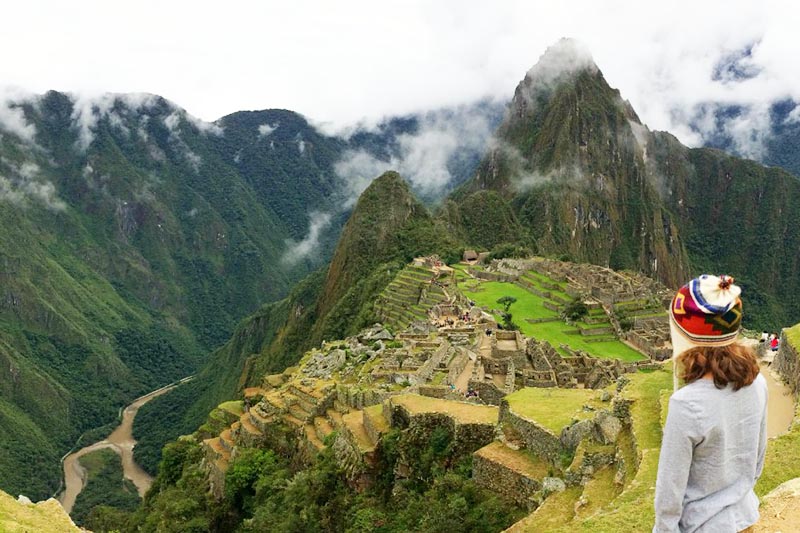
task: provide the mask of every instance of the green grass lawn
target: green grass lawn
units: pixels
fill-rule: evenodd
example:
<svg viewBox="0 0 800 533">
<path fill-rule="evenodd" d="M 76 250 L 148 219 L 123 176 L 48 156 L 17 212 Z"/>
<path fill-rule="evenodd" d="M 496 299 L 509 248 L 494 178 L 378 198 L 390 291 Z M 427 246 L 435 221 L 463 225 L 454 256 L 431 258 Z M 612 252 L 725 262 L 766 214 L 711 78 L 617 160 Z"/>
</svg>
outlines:
<svg viewBox="0 0 800 533">
<path fill-rule="evenodd" d="M 512 411 L 539 424 L 557 435 L 574 419 L 581 419 L 582 405 L 597 403 L 597 391 L 589 389 L 535 388 L 530 387 L 521 389 L 505 397 Z"/>
<path fill-rule="evenodd" d="M 544 307 L 544 300 L 523 288 L 511 283 L 499 282 L 481 282 L 477 290 L 461 287 L 463 294 L 486 309 L 499 309 L 503 307 L 496 301 L 503 296 L 512 296 L 518 300 L 509 308 L 515 323 L 519 325 L 521 332 L 526 336 L 548 341 L 554 348 L 559 349 L 559 344 L 566 344 L 574 350 L 581 350 L 599 358 L 616 358 L 627 362 L 645 359 L 642 354 L 618 340 L 599 342 L 587 342 L 576 327 L 568 325 L 561 321 L 532 324 L 524 319 L 529 318 L 539 318 L 558 317 L 557 313 Z M 499 314 L 494 314 L 499 323 L 502 319 Z"/>
</svg>

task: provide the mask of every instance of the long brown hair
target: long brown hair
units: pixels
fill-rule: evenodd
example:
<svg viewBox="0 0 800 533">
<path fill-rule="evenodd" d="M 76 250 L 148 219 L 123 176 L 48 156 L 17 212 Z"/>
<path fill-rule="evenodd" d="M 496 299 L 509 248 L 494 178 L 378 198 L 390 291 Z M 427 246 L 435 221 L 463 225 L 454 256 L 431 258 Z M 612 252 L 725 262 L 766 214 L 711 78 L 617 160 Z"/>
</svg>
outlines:
<svg viewBox="0 0 800 533">
<path fill-rule="evenodd" d="M 730 345 L 718 347 L 695 347 L 688 350 L 679 355 L 678 360 L 681 367 L 680 377 L 688 384 L 700 379 L 709 372 L 711 373 L 716 387 L 721 389 L 732 383 L 734 391 L 751 384 L 759 374 L 759 367 L 755 353 L 750 347 L 735 343 Z"/>
</svg>

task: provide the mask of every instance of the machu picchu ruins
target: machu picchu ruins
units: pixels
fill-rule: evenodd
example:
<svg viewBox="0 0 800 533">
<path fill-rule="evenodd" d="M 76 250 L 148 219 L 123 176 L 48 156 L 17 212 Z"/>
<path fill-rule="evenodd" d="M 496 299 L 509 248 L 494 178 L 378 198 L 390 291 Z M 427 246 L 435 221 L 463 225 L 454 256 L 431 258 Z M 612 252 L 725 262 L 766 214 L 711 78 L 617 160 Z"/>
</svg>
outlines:
<svg viewBox="0 0 800 533">
<path fill-rule="evenodd" d="M 214 493 L 222 497 L 226 470 L 240 449 L 264 446 L 283 451 L 300 463 L 311 464 L 319 451 L 330 448 L 352 487 L 362 490 L 371 486 L 378 475 L 385 437 L 396 431 L 424 439 L 436 428 L 446 428 L 456 453 L 472 455 L 472 474 L 476 483 L 533 511 L 552 494 L 591 483 L 598 471 L 608 472 L 620 488 L 635 475 L 635 430 L 627 384 L 640 371 L 653 372 L 670 349 L 665 307 L 670 295 L 661 284 L 637 274 L 616 272 L 602 267 L 537 258 L 479 262 L 476 256 L 460 265 L 445 266 L 438 257 L 420 257 L 400 271 L 375 302 L 375 313 L 383 320 L 347 339 L 327 341 L 307 352 L 296 366 L 264 377 L 260 386 L 244 390 L 244 398 L 228 410 L 228 427 L 204 434 L 205 463 Z M 527 306 L 532 316 L 516 312 L 523 325 L 519 330 L 504 328 L 498 295 L 514 290 L 518 296 L 506 300 L 506 310 Z M 400 463 L 396 472 L 413 467 Z"/>
</svg>

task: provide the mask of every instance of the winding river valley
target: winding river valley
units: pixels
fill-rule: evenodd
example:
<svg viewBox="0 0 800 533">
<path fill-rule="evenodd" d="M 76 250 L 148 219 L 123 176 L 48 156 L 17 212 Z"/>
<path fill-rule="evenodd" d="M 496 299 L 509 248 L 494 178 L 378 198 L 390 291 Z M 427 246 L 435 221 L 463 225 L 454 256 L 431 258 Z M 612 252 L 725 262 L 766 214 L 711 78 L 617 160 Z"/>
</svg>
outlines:
<svg viewBox="0 0 800 533">
<path fill-rule="evenodd" d="M 90 445 L 66 456 L 63 462 L 65 489 L 58 498 L 67 513 L 71 512 L 78 495 L 86 484 L 86 472 L 79 462 L 79 458 L 89 453 L 105 448 L 109 448 L 115 451 L 121 457 L 124 477 L 132 481 L 137 488 L 139 495 L 143 496 L 149 488 L 153 478 L 133 461 L 133 448 L 136 443 L 132 434 L 133 421 L 140 407 L 149 401 L 171 390 L 180 384 L 190 380 L 191 376 L 177 382 L 158 389 L 136 399 L 124 409 L 120 425 L 105 439 Z"/>
</svg>

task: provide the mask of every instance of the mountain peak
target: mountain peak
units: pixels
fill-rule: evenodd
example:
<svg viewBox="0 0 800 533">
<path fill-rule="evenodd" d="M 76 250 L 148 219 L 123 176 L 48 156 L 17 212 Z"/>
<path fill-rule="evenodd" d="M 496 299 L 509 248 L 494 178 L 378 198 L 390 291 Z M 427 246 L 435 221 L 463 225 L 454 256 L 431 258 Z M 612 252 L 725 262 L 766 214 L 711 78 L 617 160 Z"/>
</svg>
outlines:
<svg viewBox="0 0 800 533">
<path fill-rule="evenodd" d="M 582 42 L 569 38 L 563 38 L 547 48 L 538 61 L 527 73 L 526 80 L 537 84 L 544 84 L 548 85 L 561 80 L 566 76 L 585 70 L 589 70 L 593 73 L 599 71 L 589 50 Z"/>
</svg>

